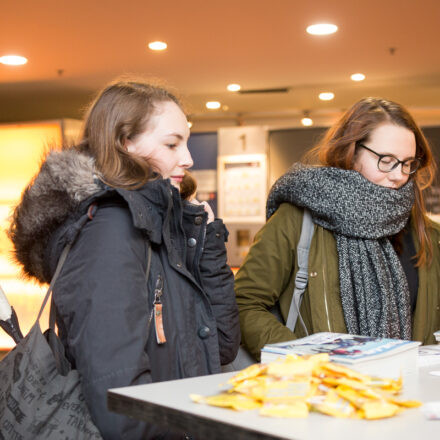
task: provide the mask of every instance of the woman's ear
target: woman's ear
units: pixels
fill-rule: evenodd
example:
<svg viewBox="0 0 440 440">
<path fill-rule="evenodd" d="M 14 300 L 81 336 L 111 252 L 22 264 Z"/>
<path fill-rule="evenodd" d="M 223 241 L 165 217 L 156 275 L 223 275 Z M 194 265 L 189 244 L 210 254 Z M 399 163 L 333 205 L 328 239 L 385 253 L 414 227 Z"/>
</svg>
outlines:
<svg viewBox="0 0 440 440">
<path fill-rule="evenodd" d="M 124 150 L 128 152 L 129 153 L 135 153 L 136 149 L 134 144 L 131 140 L 127 139 L 124 140 L 123 146 Z"/>
</svg>

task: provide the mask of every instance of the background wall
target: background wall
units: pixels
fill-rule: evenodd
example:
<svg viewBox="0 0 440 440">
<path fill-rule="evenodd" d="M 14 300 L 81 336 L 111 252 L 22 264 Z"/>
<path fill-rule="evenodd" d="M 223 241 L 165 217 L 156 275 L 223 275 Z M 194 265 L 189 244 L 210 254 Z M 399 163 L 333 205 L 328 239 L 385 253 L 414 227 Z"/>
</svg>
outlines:
<svg viewBox="0 0 440 440">
<path fill-rule="evenodd" d="M 299 128 L 285 129 L 269 131 L 269 182 L 271 187 L 276 179 L 286 172 L 292 163 L 300 161 L 304 154 L 312 147 L 316 144 L 327 128 L 323 127 L 316 127 L 312 128 Z"/>
<path fill-rule="evenodd" d="M 433 185 L 426 191 L 425 200 L 427 209 L 432 215 L 440 216 L 440 175 L 438 174 L 437 173 L 437 177 Z M 440 127 L 438 126 L 432 127 L 424 127 L 423 132 L 426 137 L 430 143 L 435 157 L 438 168 L 440 165 Z"/>
<path fill-rule="evenodd" d="M 192 133 L 188 142 L 188 148 L 192 156 L 194 163 L 191 172 L 197 182 L 197 197 L 199 201 L 207 201 L 213 210 L 215 217 L 217 214 L 217 163 L 218 141 L 217 131 L 209 133 Z"/>
</svg>

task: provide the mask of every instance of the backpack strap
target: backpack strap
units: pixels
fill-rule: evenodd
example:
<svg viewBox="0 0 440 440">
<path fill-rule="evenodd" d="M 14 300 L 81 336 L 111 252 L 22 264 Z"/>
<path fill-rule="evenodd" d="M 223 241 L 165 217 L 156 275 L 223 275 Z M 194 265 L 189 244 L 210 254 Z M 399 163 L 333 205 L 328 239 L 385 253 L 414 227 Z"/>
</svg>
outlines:
<svg viewBox="0 0 440 440">
<path fill-rule="evenodd" d="M 307 335 L 308 333 L 299 311 L 303 295 L 308 283 L 308 260 L 311 242 L 314 232 L 314 224 L 310 212 L 304 208 L 301 233 L 297 248 L 298 266 L 298 270 L 295 279 L 295 285 L 291 304 L 286 322 L 286 326 L 293 332 L 299 316 L 300 322 Z"/>
</svg>

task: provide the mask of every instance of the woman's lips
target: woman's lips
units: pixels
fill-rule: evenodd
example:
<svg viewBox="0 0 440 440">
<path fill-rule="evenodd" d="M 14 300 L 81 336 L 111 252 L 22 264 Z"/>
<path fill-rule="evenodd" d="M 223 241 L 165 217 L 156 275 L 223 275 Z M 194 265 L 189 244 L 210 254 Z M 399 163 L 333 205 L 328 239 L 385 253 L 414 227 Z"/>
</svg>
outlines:
<svg viewBox="0 0 440 440">
<path fill-rule="evenodd" d="M 171 179 L 175 180 L 173 181 L 181 182 L 183 179 L 183 175 L 179 175 L 181 176 L 171 176 Z"/>
</svg>

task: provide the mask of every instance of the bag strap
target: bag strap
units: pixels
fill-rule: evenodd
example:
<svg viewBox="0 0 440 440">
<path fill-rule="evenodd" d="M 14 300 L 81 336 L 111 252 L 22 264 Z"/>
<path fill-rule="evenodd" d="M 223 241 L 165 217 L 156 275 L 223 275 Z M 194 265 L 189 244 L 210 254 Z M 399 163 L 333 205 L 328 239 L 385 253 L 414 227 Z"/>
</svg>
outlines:
<svg viewBox="0 0 440 440">
<path fill-rule="evenodd" d="M 68 243 L 63 250 L 58 262 L 57 267 L 53 276 L 50 284 L 42 304 L 36 321 L 39 321 L 48 300 L 51 295 L 53 287 L 60 273 L 69 252 L 72 245 L 72 243 Z M 49 326 L 52 330 L 54 328 L 55 320 L 53 315 L 52 317 L 52 311 L 53 307 L 51 305 L 51 310 L 49 322 Z"/>
<path fill-rule="evenodd" d="M 38 322 L 40 319 L 47 302 L 51 296 L 53 288 L 57 279 L 66 260 L 68 254 L 73 243 L 73 240 L 65 246 L 58 261 L 58 263 L 50 284 L 42 303 L 36 322 Z M 98 208 L 97 202 L 94 202 L 89 205 L 86 216 L 85 216 L 83 221 L 80 224 L 80 229 L 86 224 L 88 220 L 92 220 L 94 217 Z M 50 308 L 49 319 L 49 328 L 54 330 L 56 318 L 55 307 L 53 303 L 53 297 L 52 299 Z"/>
<path fill-rule="evenodd" d="M 314 232 L 314 224 L 309 210 L 304 208 L 301 233 L 297 248 L 298 266 L 298 270 L 295 279 L 295 285 L 293 294 L 286 323 L 286 326 L 293 332 L 299 316 L 301 325 L 308 336 L 308 331 L 300 314 L 299 310 L 304 292 L 308 283 L 308 260 L 311 242 Z"/>
</svg>

